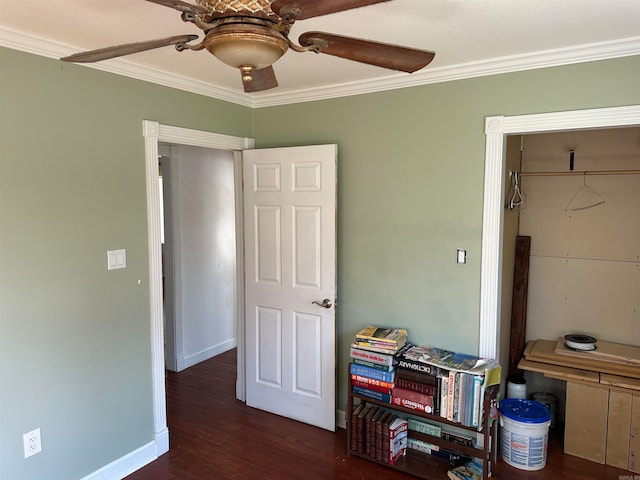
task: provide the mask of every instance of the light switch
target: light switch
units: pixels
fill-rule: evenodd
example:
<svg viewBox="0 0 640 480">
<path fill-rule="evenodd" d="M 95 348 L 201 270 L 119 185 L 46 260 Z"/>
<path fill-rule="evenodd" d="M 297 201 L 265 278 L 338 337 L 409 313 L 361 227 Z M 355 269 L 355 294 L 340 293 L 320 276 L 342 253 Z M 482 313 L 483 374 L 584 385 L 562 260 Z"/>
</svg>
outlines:
<svg viewBox="0 0 640 480">
<path fill-rule="evenodd" d="M 107 251 L 107 266 L 108 270 L 121 269 L 126 268 L 126 249 L 120 249 L 118 250 L 113 250 Z"/>
<path fill-rule="evenodd" d="M 466 250 L 462 249 L 458 249 L 457 252 L 457 263 L 460 264 L 466 264 Z"/>
</svg>

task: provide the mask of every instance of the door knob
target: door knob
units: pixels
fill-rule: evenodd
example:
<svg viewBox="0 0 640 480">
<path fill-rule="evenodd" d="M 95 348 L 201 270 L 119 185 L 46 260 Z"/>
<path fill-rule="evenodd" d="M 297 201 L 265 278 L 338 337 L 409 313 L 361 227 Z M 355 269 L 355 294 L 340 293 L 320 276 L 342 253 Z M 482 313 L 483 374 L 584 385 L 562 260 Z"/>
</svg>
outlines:
<svg viewBox="0 0 640 480">
<path fill-rule="evenodd" d="M 314 301 L 311 303 L 322 307 L 328 309 L 332 307 L 332 303 L 331 303 L 330 299 L 326 298 L 321 303 L 317 301 Z"/>
</svg>

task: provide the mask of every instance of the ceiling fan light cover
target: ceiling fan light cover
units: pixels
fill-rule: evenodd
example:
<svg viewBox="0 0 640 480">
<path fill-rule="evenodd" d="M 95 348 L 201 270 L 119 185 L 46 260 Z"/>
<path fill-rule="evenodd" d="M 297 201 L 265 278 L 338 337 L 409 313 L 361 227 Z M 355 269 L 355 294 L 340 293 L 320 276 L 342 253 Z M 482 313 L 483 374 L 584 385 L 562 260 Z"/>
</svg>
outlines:
<svg viewBox="0 0 640 480">
<path fill-rule="evenodd" d="M 269 66 L 276 62 L 288 49 L 288 43 L 279 33 L 267 30 L 261 31 L 254 29 L 227 31 L 222 30 L 209 32 L 205 38 L 205 48 L 216 57 L 224 63 L 235 68 L 250 67 L 257 69 Z"/>
</svg>

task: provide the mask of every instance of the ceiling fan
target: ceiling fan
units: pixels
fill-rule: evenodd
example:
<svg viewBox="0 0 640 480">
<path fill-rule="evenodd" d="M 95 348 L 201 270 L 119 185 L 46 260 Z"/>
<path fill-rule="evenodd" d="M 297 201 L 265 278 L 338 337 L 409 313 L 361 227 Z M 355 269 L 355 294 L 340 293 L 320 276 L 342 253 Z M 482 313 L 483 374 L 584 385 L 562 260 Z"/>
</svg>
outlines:
<svg viewBox="0 0 640 480">
<path fill-rule="evenodd" d="M 389 69 L 412 73 L 428 65 L 434 57 L 434 52 L 315 31 L 303 33 L 295 44 L 289 37 L 290 28 L 296 21 L 380 3 L 387 0 L 196 0 L 195 4 L 180 0 L 147 0 L 147 1 L 180 11 L 182 20 L 193 24 L 204 32 L 204 37 L 199 43 L 190 43 L 198 39 L 198 35 L 178 35 L 156 40 L 119 45 L 80 53 L 61 58 L 61 61 L 90 63 L 172 45 L 179 51 L 206 49 L 224 63 L 240 70 L 245 93 L 267 90 L 278 86 L 272 65 L 289 49 L 298 52 L 309 52 L 322 53 Z"/>
</svg>

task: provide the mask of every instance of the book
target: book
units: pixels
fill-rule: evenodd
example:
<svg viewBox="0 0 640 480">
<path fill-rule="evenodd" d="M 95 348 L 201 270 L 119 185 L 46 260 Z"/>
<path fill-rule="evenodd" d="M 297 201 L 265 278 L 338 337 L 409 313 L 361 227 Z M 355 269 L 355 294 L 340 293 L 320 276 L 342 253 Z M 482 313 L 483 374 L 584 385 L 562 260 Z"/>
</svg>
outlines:
<svg viewBox="0 0 640 480">
<path fill-rule="evenodd" d="M 389 461 L 388 463 L 392 465 L 396 463 L 399 458 L 405 455 L 407 444 L 408 429 L 407 427 L 408 423 L 406 419 L 398 417 L 389 425 Z"/>
<path fill-rule="evenodd" d="M 383 432 L 384 426 L 387 420 L 392 413 L 388 411 L 384 411 L 384 413 L 379 417 L 377 422 L 375 426 L 375 459 L 380 462 L 382 462 L 383 456 Z"/>
<path fill-rule="evenodd" d="M 394 355 L 391 353 L 381 353 L 373 350 L 362 348 L 355 343 L 350 346 L 350 356 L 355 359 L 389 367 L 394 366 Z"/>
<path fill-rule="evenodd" d="M 386 419 L 382 427 L 382 462 L 387 464 L 389 463 L 390 439 L 390 425 L 394 422 L 397 417 L 396 413 L 391 413 Z"/>
<path fill-rule="evenodd" d="M 386 394 L 365 388 L 360 387 L 356 386 L 352 386 L 353 393 L 360 396 L 376 400 L 385 403 L 391 403 L 392 395 L 390 394 Z"/>
<path fill-rule="evenodd" d="M 370 444 L 370 450 L 369 454 L 371 458 L 375 460 L 377 455 L 377 450 L 379 449 L 377 436 L 378 428 L 379 423 L 380 425 L 380 420 L 384 415 L 387 412 L 381 408 L 380 408 L 372 418 L 371 421 L 370 429 L 368 432 Z"/>
<path fill-rule="evenodd" d="M 414 431 L 426 434 L 432 436 L 436 437 L 440 437 L 443 429 L 439 426 L 411 418 L 408 418 L 408 429 Z"/>
<path fill-rule="evenodd" d="M 464 464 L 451 469 L 447 473 L 449 479 L 454 480 L 482 480 L 482 465 L 477 462 L 478 461 L 473 460 Z"/>
<path fill-rule="evenodd" d="M 395 378 L 394 374 L 395 372 L 394 370 L 387 372 L 381 370 L 375 369 L 352 363 L 350 366 L 350 375 L 356 375 L 390 383 L 393 383 Z"/>
<path fill-rule="evenodd" d="M 356 451 L 357 449 L 357 419 L 360 412 L 364 409 L 365 405 L 363 402 L 353 408 L 350 419 L 351 424 L 350 429 L 351 434 L 350 441 L 350 446 L 351 450 Z"/>
<path fill-rule="evenodd" d="M 407 443 L 407 447 L 424 453 L 430 454 L 434 451 L 439 451 L 439 446 L 416 438 L 408 437 Z"/>
<path fill-rule="evenodd" d="M 446 370 L 484 375 L 485 371 L 493 369 L 497 364 L 495 360 L 483 358 L 434 347 L 424 346 L 414 346 L 403 353 L 402 360 L 417 362 L 418 364 L 429 365 Z"/>
<path fill-rule="evenodd" d="M 437 386 L 438 382 L 438 376 L 411 370 L 403 368 L 398 368 L 396 371 L 396 378 L 400 378 L 417 383 L 433 386 Z"/>
<path fill-rule="evenodd" d="M 401 378 L 396 373 L 395 386 L 406 389 L 429 395 L 435 396 L 437 392 L 437 387 L 433 385 L 429 385 Z"/>
<path fill-rule="evenodd" d="M 393 382 L 388 382 L 368 377 L 355 374 L 352 374 L 351 377 L 352 381 L 362 382 L 369 385 L 380 387 L 387 389 L 391 389 L 395 386 Z"/>
<path fill-rule="evenodd" d="M 352 379 L 351 381 L 351 385 L 357 387 L 371 390 L 377 392 L 389 395 L 393 394 L 392 393 L 392 388 L 387 388 L 380 386 L 371 384 L 367 382 L 364 382 Z"/>
<path fill-rule="evenodd" d="M 368 326 L 360 330 L 356 335 L 356 341 L 369 341 L 394 346 L 397 348 L 402 346 L 406 342 L 407 332 L 405 329 L 401 329 L 385 328 L 372 326 Z"/>
<path fill-rule="evenodd" d="M 372 425 L 372 418 L 377 414 L 379 410 L 379 406 L 373 406 L 369 411 L 366 416 L 364 420 L 365 424 L 365 446 L 364 453 L 371 455 L 371 443 L 372 437 L 371 433 Z"/>
<path fill-rule="evenodd" d="M 478 427 L 480 424 L 482 413 L 482 399 L 481 395 L 482 391 L 482 377 L 478 376 L 473 376 L 473 403 L 472 410 L 471 427 Z"/>
<path fill-rule="evenodd" d="M 448 380 L 447 401 L 447 414 L 446 419 L 453 422 L 454 416 L 454 403 L 456 384 L 456 372 L 452 370 L 449 374 Z"/>
<path fill-rule="evenodd" d="M 448 383 L 449 385 L 448 373 L 447 375 L 443 375 L 439 377 L 441 379 L 440 396 L 440 416 L 447 419 L 448 411 Z"/>
<path fill-rule="evenodd" d="M 441 438 L 445 439 L 451 442 L 461 445 L 469 446 L 473 446 L 473 437 L 467 435 L 446 431 L 441 431 Z"/>
<path fill-rule="evenodd" d="M 411 347 L 398 351 L 396 355 L 396 364 L 399 369 L 410 371 L 426 375 L 437 376 L 447 372 L 447 370 L 435 365 L 422 361 L 420 357 L 416 356 L 414 348 L 422 348 L 412 345 Z M 414 354 L 409 354 L 412 350 Z"/>
<path fill-rule="evenodd" d="M 392 366 L 388 366 L 382 365 L 352 357 L 352 363 L 384 371 L 390 371 L 395 368 Z"/>
<path fill-rule="evenodd" d="M 364 408 L 359 412 L 356 421 L 356 453 L 364 453 L 365 445 L 365 428 L 364 420 L 368 411 L 373 407 L 367 403 Z"/>
<path fill-rule="evenodd" d="M 425 395 L 418 392 L 397 387 L 394 387 L 392 395 L 392 403 L 410 409 L 430 414 L 433 412 L 433 395 Z"/>
</svg>

